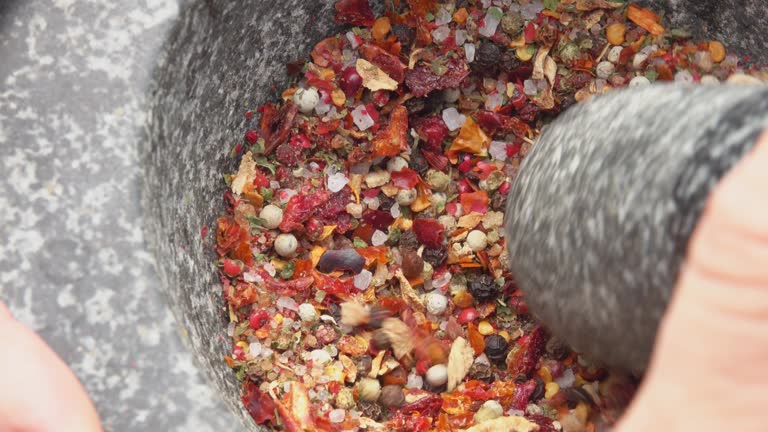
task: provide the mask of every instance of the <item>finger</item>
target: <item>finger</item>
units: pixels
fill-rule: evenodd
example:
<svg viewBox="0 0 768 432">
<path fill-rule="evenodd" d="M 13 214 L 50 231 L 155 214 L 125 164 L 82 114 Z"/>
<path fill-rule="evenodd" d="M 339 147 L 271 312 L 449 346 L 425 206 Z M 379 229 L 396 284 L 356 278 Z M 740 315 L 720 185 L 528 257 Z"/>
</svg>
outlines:
<svg viewBox="0 0 768 432">
<path fill-rule="evenodd" d="M 0 431 L 31 430 L 45 432 L 101 432 L 98 417 L 92 404 L 79 381 L 62 360 L 46 345 L 42 339 L 17 321 L 9 321 L 0 327 L 0 346 L 4 347 L 0 354 Z"/>
<path fill-rule="evenodd" d="M 0 321 L 13 318 L 12 317 L 12 315 L 10 311 L 5 304 L 1 301 L 0 302 Z"/>
</svg>

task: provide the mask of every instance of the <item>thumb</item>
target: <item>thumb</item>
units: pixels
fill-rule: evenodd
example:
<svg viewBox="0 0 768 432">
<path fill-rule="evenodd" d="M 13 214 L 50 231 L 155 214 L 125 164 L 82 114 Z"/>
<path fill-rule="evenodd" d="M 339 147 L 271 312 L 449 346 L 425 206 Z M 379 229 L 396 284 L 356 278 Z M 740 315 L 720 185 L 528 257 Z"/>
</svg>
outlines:
<svg viewBox="0 0 768 432">
<path fill-rule="evenodd" d="M 755 148 L 722 181 L 711 195 L 704 213 L 691 241 L 686 262 L 666 316 L 661 325 L 651 366 L 636 404 L 628 414 L 625 425 L 636 424 L 643 411 L 650 415 L 661 414 L 653 421 L 660 422 L 667 431 L 684 430 L 711 431 L 721 430 L 764 431 L 768 420 L 768 412 L 764 409 L 765 394 L 768 384 L 768 256 L 768 134 L 763 134 Z M 650 424 L 635 430 L 648 430 Z"/>
</svg>

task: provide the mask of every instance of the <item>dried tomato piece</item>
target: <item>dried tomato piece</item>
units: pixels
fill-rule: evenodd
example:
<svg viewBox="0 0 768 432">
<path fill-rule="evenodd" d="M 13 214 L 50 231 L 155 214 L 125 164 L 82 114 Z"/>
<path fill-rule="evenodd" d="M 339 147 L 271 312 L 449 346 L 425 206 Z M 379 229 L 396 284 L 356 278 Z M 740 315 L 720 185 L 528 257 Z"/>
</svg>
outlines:
<svg viewBox="0 0 768 432">
<path fill-rule="evenodd" d="M 275 412 L 276 406 L 272 398 L 266 393 L 261 391 L 255 383 L 247 381 L 242 398 L 242 401 L 250 415 L 257 424 L 264 424 L 269 423 L 275 420 Z"/>
<path fill-rule="evenodd" d="M 303 230 L 303 224 L 310 216 L 313 210 L 330 199 L 330 193 L 324 189 L 313 194 L 306 195 L 304 194 L 298 194 L 291 197 L 286 206 L 283 216 L 283 220 L 278 228 L 283 232 L 290 232 L 296 230 Z"/>
<path fill-rule="evenodd" d="M 364 43 L 359 49 L 361 56 L 384 71 L 388 76 L 399 83 L 403 82 L 405 78 L 405 74 L 407 67 L 398 57 L 388 52 L 379 46 L 369 43 Z"/>
<path fill-rule="evenodd" d="M 422 244 L 430 248 L 438 248 L 443 244 L 444 227 L 437 219 L 429 219 L 422 218 L 414 220 L 412 229 L 418 241 Z"/>
<path fill-rule="evenodd" d="M 442 142 L 448 135 L 449 131 L 441 116 L 437 115 L 430 115 L 432 116 L 421 117 L 414 120 L 412 126 L 420 137 L 425 140 L 425 144 L 420 147 L 424 150 L 438 151 L 442 149 Z"/>
<path fill-rule="evenodd" d="M 519 347 L 508 362 L 509 371 L 512 376 L 529 376 L 533 370 L 544 351 L 547 338 L 545 331 L 540 325 L 532 332 L 519 340 Z"/>
<path fill-rule="evenodd" d="M 415 97 L 423 97 L 435 90 L 441 90 L 449 88 L 456 88 L 470 75 L 470 69 L 464 59 L 456 58 L 452 58 L 445 63 L 447 70 L 442 76 L 435 75 L 430 66 L 422 64 L 417 65 L 414 69 L 406 73 L 405 83 L 411 91 Z"/>
<path fill-rule="evenodd" d="M 391 178 L 393 185 L 401 189 L 411 189 L 415 187 L 419 182 L 420 178 L 417 172 L 408 168 L 404 168 L 399 171 L 395 171 L 391 173 Z"/>
<path fill-rule="evenodd" d="M 375 17 L 368 0 L 339 0 L 335 5 L 336 14 L 335 17 L 336 22 L 340 24 L 350 24 L 356 26 L 372 27 L 375 22 Z"/>
<path fill-rule="evenodd" d="M 408 129 L 408 111 L 404 106 L 399 105 L 391 112 L 389 123 L 386 128 L 378 133 L 373 139 L 374 153 L 373 157 L 388 156 L 395 156 L 408 149 L 407 133 Z"/>
</svg>

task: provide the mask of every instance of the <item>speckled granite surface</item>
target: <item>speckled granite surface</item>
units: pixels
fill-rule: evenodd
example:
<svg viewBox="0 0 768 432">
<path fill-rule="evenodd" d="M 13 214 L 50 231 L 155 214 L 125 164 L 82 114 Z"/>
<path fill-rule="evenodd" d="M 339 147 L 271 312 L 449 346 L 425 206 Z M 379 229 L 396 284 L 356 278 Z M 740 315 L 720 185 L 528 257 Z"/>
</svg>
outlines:
<svg viewBox="0 0 768 432">
<path fill-rule="evenodd" d="M 0 195 L 0 299 L 8 303 L 16 316 L 41 334 L 77 373 L 94 399 L 107 431 L 154 431 L 203 432 L 239 430 L 237 423 L 198 373 L 192 359 L 180 342 L 177 326 L 160 295 L 153 260 L 145 248 L 139 199 L 140 169 L 138 157 L 139 134 L 144 121 L 144 93 L 156 53 L 178 9 L 175 0 L 0 0 Z"/>
</svg>

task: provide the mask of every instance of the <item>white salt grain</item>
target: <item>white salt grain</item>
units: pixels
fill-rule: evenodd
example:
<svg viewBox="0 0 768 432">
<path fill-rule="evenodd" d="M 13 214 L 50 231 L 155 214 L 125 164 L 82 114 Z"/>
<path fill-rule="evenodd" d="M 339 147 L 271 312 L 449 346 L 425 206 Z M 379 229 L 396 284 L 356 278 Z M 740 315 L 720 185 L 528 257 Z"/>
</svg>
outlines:
<svg viewBox="0 0 768 432">
<path fill-rule="evenodd" d="M 380 230 L 376 230 L 373 234 L 371 240 L 371 242 L 373 246 L 380 246 L 384 244 L 387 240 L 388 239 L 388 235 Z"/>
<path fill-rule="evenodd" d="M 329 421 L 332 423 L 339 423 L 343 422 L 346 416 L 346 411 L 342 409 L 335 409 L 331 411 L 330 411 L 328 415 Z"/>
<path fill-rule="evenodd" d="M 474 60 L 475 56 L 476 48 L 475 44 L 471 43 L 465 43 L 464 46 L 465 56 L 468 63 L 472 63 Z"/>
<path fill-rule="evenodd" d="M 358 128 L 362 131 L 364 131 L 373 126 L 375 123 L 371 116 L 370 116 L 366 107 L 362 105 L 358 105 L 351 113 L 353 121 Z"/>
<path fill-rule="evenodd" d="M 356 289 L 363 291 L 367 289 L 370 285 L 373 280 L 373 273 L 368 270 L 364 269 L 358 274 L 354 276 L 353 280 L 353 284 Z"/>
<path fill-rule="evenodd" d="M 443 120 L 450 131 L 454 131 L 459 129 L 463 126 L 467 119 L 465 115 L 459 113 L 456 108 L 451 107 L 444 110 L 442 114 Z"/>
<path fill-rule="evenodd" d="M 335 193 L 341 191 L 349 182 L 349 180 L 343 173 L 339 172 L 329 176 L 327 180 L 327 184 L 329 192 Z"/>
</svg>

